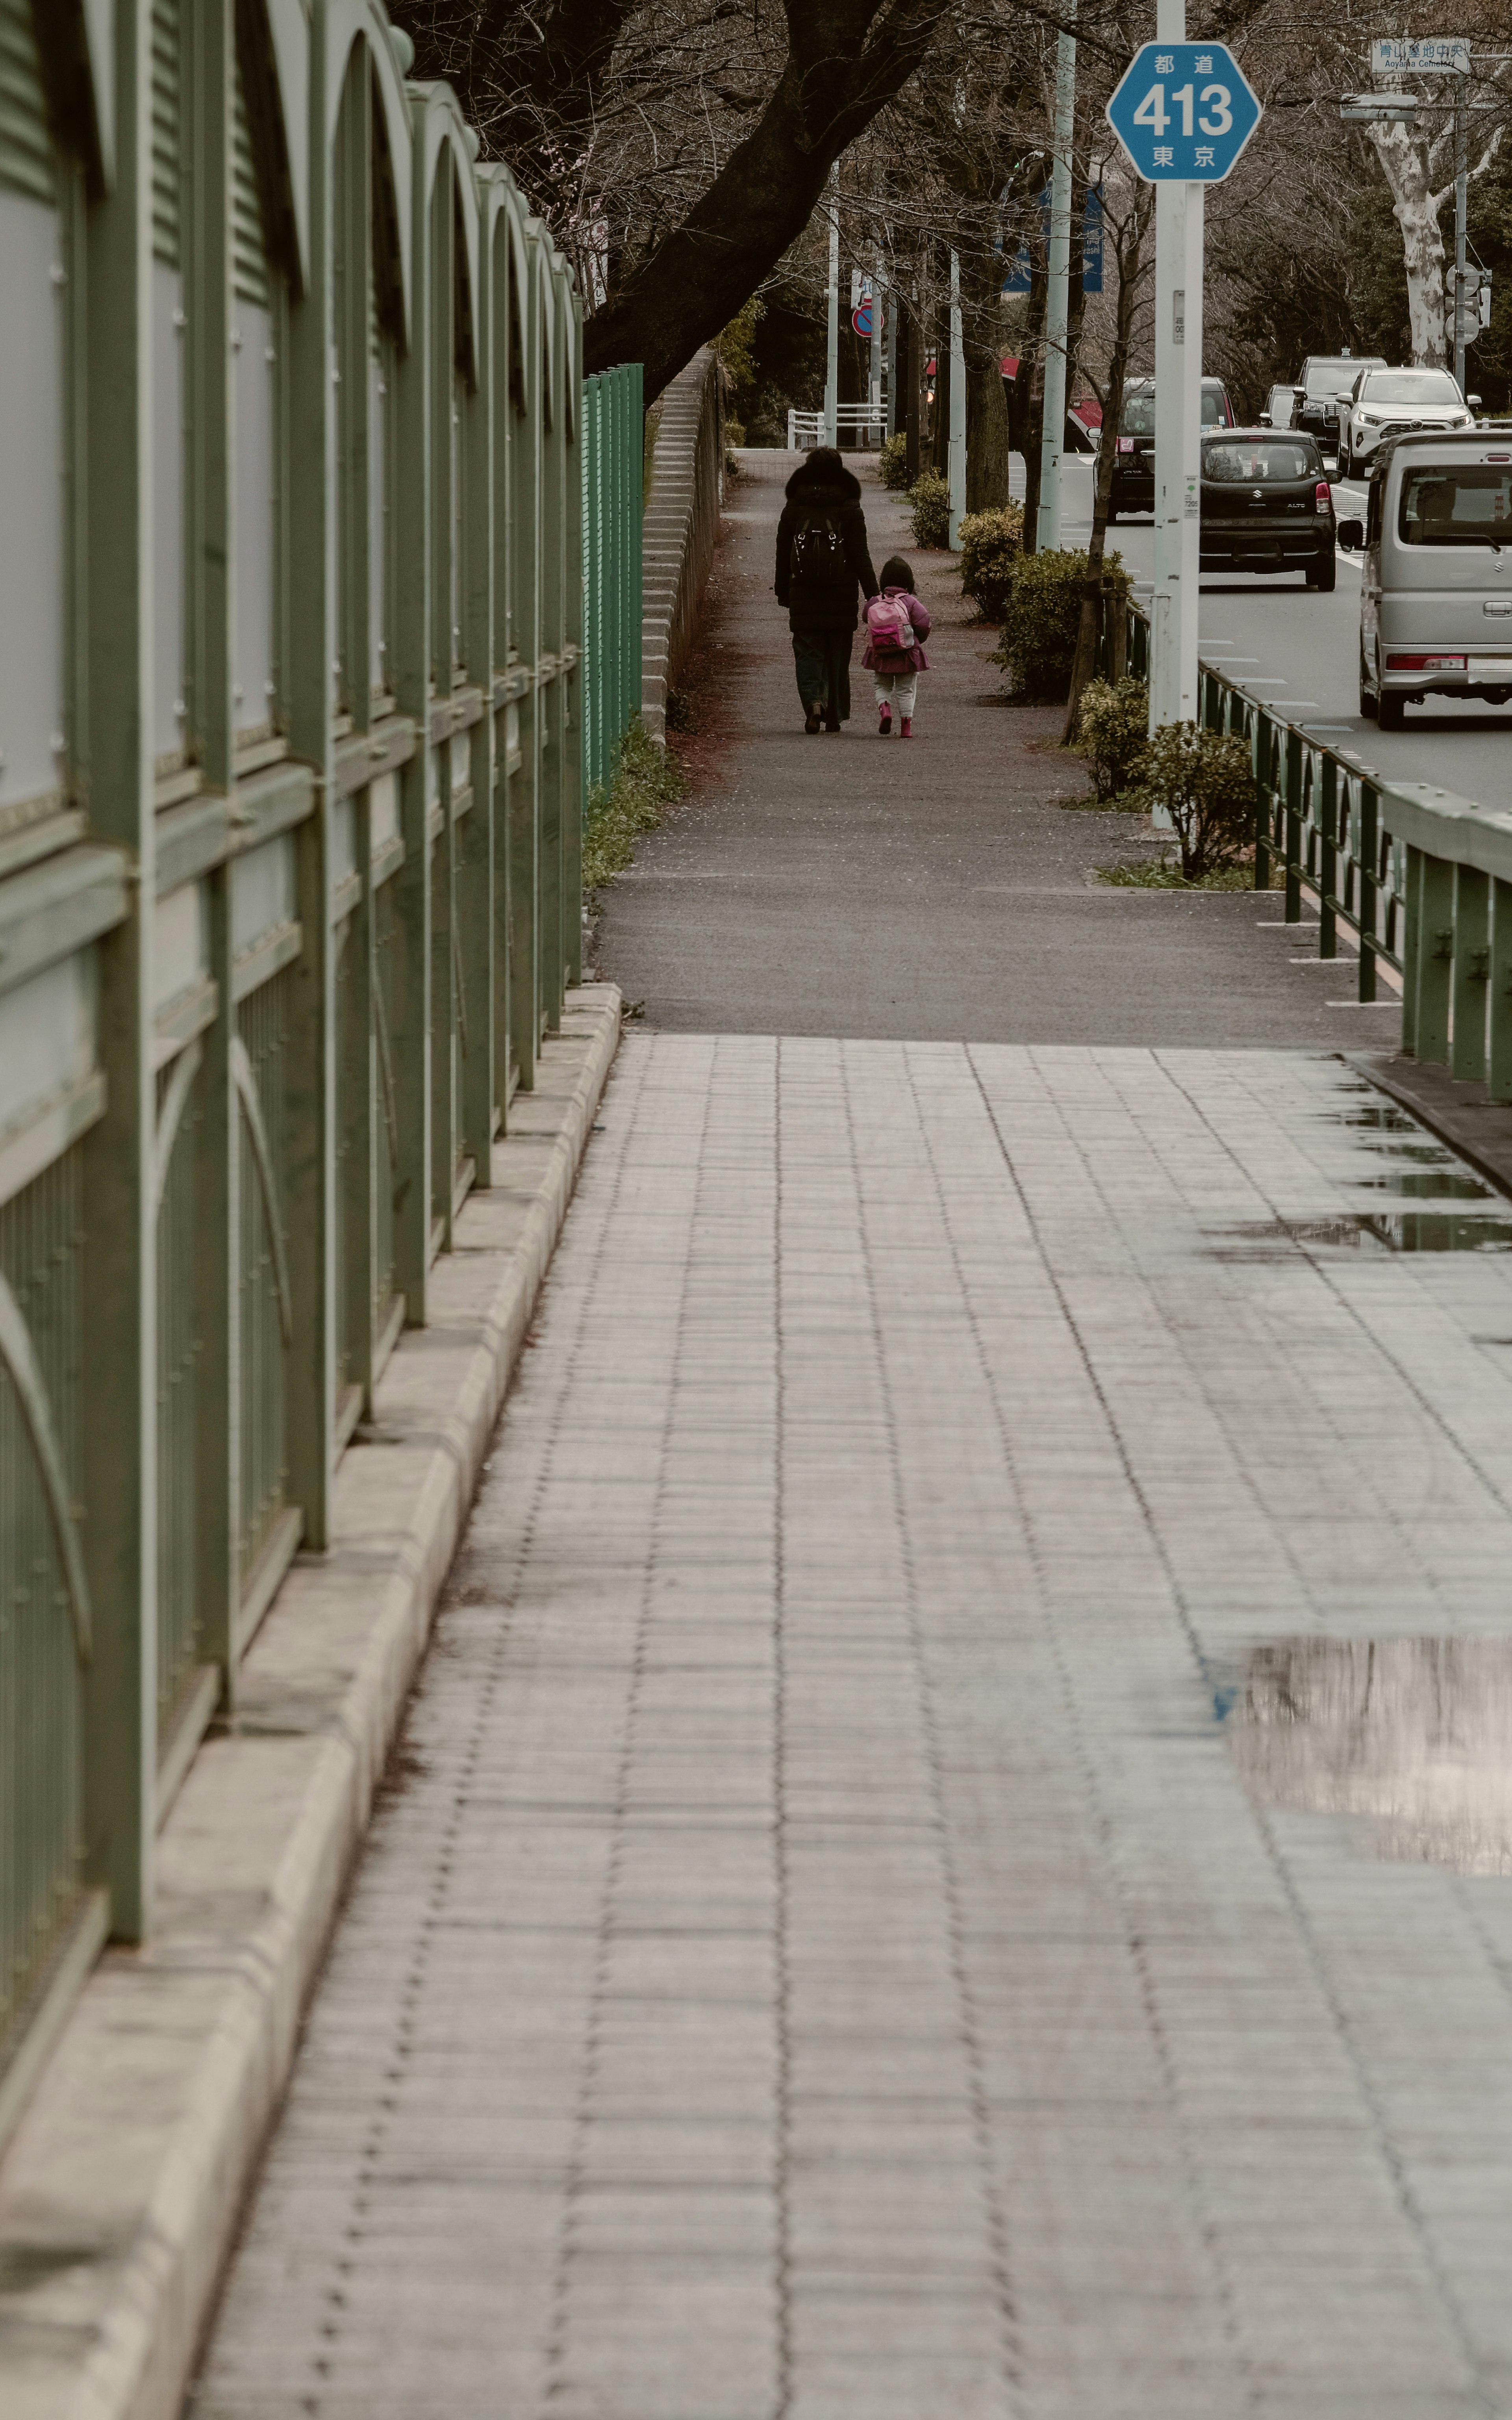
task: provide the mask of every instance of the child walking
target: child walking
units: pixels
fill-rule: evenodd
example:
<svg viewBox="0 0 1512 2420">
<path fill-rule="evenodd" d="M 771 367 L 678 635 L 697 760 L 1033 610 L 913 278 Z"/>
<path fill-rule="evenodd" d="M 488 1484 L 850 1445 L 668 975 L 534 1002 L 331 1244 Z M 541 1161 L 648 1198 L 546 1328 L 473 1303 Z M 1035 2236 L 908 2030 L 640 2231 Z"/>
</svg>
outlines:
<svg viewBox="0 0 1512 2420">
<path fill-rule="evenodd" d="M 890 736 L 896 710 L 901 738 L 912 738 L 918 674 L 929 666 L 921 641 L 930 633 L 931 618 L 928 609 L 914 593 L 914 573 L 906 559 L 894 555 L 882 566 L 879 593 L 869 601 L 866 609 L 867 643 L 862 660 L 873 673 L 875 697 L 879 710 L 879 737 Z"/>
</svg>

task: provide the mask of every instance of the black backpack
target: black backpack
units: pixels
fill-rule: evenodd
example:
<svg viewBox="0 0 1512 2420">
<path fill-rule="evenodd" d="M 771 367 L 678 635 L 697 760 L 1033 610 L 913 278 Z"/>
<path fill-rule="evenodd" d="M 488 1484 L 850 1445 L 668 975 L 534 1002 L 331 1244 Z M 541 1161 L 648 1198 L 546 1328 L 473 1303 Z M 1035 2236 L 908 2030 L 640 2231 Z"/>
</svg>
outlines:
<svg viewBox="0 0 1512 2420">
<path fill-rule="evenodd" d="M 834 516 L 826 511 L 805 520 L 795 534 L 792 546 L 792 570 L 794 578 L 808 587 L 837 587 L 855 579 L 847 562 L 844 537 Z"/>
</svg>

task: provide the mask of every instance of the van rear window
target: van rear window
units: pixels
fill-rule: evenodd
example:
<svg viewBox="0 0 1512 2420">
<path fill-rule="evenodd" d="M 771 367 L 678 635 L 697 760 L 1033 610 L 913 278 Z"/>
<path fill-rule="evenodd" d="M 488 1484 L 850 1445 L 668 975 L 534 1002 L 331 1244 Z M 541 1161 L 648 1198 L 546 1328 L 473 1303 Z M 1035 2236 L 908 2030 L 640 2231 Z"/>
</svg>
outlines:
<svg viewBox="0 0 1512 2420">
<path fill-rule="evenodd" d="M 1398 525 L 1401 543 L 1418 546 L 1512 543 L 1512 468 L 1484 464 L 1423 466 L 1409 470 L 1403 477 Z"/>
<path fill-rule="evenodd" d="M 1204 479 L 1213 483 L 1291 482 L 1320 476 L 1319 459 L 1313 443 L 1294 439 L 1211 442 L 1203 446 L 1202 472 Z"/>
</svg>

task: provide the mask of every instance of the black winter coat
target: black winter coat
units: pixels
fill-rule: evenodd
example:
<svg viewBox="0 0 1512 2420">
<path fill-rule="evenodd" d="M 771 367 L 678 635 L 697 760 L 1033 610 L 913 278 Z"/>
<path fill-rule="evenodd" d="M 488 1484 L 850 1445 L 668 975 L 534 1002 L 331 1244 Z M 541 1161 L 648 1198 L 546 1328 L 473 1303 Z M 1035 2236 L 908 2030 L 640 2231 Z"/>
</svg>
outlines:
<svg viewBox="0 0 1512 2420">
<path fill-rule="evenodd" d="M 877 581 L 871 562 L 859 483 L 848 471 L 804 463 L 791 477 L 786 488 L 787 501 L 779 524 L 776 556 L 776 592 L 779 603 L 789 611 L 790 627 L 795 630 L 854 630 L 858 616 L 857 589 L 868 598 L 877 593 Z M 795 560 L 795 539 L 805 530 L 827 519 L 840 530 L 847 576 L 816 584 Z"/>
</svg>

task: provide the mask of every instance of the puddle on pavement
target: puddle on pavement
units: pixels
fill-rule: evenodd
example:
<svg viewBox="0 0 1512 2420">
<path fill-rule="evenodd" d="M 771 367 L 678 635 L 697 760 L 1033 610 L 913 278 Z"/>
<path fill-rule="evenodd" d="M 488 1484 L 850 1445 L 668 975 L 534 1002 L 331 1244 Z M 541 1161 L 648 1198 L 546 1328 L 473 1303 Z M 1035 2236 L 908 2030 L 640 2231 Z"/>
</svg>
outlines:
<svg viewBox="0 0 1512 2420">
<path fill-rule="evenodd" d="M 1369 1641 L 1289 1639 L 1256 1650 L 1240 1687 L 1216 1693 L 1214 1703 L 1245 1788 L 1262 1806 L 1360 1818 L 1376 1854 L 1385 1859 L 1438 1863 L 1475 1876 L 1512 1874 L 1512 1641 L 1419 1637 Z"/>
<path fill-rule="evenodd" d="M 1468 1212 L 1382 1211 L 1306 1220 L 1273 1219 L 1240 1222 L 1224 1228 L 1207 1230 L 1209 1256 L 1226 1262 L 1255 1262 L 1275 1257 L 1279 1249 L 1290 1246 L 1389 1252 L 1475 1252 L 1489 1254 L 1512 1252 L 1512 1218 Z"/>
<path fill-rule="evenodd" d="M 1479 1178 L 1450 1165 L 1432 1170 L 1418 1168 L 1383 1175 L 1348 1180 L 1365 1189 L 1386 1191 L 1404 1198 L 1433 1199 L 1491 1199 L 1491 1188 Z"/>
<path fill-rule="evenodd" d="M 1422 1135 L 1424 1130 L 1418 1123 L 1393 1101 L 1378 1099 L 1357 1109 L 1324 1112 L 1328 1122 L 1362 1129 L 1401 1134 Z M 1339 1089 L 1353 1091 L 1355 1087 L 1343 1087 Z"/>
</svg>

